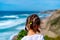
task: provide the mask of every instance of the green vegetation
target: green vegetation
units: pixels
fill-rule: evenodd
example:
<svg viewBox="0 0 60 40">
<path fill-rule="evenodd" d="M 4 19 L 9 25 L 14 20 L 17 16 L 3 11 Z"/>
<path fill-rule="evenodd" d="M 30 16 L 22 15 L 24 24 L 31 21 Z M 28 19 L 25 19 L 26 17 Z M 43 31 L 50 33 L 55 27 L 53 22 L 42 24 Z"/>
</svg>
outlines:
<svg viewBox="0 0 60 40">
<path fill-rule="evenodd" d="M 17 40 L 21 40 L 22 38 L 23 37 L 27 35 L 27 32 L 25 30 L 21 30 L 18 35 L 17 38 Z"/>
<path fill-rule="evenodd" d="M 21 30 L 18 35 L 17 40 L 21 40 L 22 38 L 23 37 L 27 35 L 27 32 L 25 30 Z M 44 40 L 60 40 L 60 36 L 59 36 L 55 38 L 48 37 L 47 34 L 45 37 L 44 35 Z"/>
<path fill-rule="evenodd" d="M 60 40 L 60 36 L 55 37 L 57 38 L 53 38 L 46 36 L 44 36 L 44 39 L 47 40 Z"/>
</svg>

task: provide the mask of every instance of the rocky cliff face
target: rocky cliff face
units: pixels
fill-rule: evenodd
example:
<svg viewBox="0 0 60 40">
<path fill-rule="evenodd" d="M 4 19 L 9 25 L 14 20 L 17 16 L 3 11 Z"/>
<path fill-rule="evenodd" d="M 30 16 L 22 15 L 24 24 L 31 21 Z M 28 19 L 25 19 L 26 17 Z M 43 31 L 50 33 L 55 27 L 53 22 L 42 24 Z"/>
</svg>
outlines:
<svg viewBox="0 0 60 40">
<path fill-rule="evenodd" d="M 60 35 L 60 10 L 56 10 L 58 11 L 53 12 L 51 16 L 50 15 L 49 19 L 47 23 L 47 27 L 49 27 L 49 29 L 48 30 L 55 33 L 55 34 Z"/>
</svg>

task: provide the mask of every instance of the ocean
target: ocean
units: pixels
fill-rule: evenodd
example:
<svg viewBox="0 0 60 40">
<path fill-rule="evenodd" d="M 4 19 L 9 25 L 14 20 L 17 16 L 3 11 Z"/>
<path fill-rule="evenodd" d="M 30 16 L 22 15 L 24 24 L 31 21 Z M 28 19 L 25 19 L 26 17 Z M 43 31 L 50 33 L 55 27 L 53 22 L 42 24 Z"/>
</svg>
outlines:
<svg viewBox="0 0 60 40">
<path fill-rule="evenodd" d="M 25 28 L 25 25 L 26 19 L 29 15 L 36 14 L 42 19 L 46 18 L 47 17 L 51 15 L 49 14 L 45 14 L 38 12 L 32 12 L 34 11 L 30 12 L 32 11 L 29 12 L 25 11 L 27 12 L 22 12 L 16 11 L 18 12 L 14 11 L 0 11 L 0 40 L 12 40 L 13 36 L 19 33 L 20 30 Z"/>
</svg>

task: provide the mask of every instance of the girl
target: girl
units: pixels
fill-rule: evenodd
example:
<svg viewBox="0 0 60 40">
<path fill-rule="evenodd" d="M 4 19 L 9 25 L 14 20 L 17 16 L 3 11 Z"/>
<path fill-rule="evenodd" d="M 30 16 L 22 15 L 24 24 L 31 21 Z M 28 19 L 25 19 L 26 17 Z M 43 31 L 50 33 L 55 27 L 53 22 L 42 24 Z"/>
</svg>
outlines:
<svg viewBox="0 0 60 40">
<path fill-rule="evenodd" d="M 35 14 L 34 14 L 30 16 L 29 16 L 26 21 L 26 25 L 25 29 L 26 29 L 28 33 L 27 32 L 27 36 L 25 36 L 21 39 L 24 40 L 44 40 L 43 35 L 40 34 L 40 27 L 41 21 L 39 17 Z"/>
</svg>

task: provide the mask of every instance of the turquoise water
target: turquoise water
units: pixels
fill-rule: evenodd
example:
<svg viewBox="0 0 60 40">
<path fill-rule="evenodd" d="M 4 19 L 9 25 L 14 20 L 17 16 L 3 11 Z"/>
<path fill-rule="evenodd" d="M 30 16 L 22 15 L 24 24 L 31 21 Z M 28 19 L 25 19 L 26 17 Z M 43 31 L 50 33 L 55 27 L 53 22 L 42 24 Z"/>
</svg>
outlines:
<svg viewBox="0 0 60 40">
<path fill-rule="evenodd" d="M 18 34 L 18 32 L 22 29 L 24 29 L 26 20 L 26 18 L 30 15 L 35 13 L 22 13 L 24 14 L 20 13 L 19 14 L 9 13 L 11 14 L 4 13 L 6 14 L 1 14 L 0 17 L 0 40 L 12 40 L 13 36 L 17 34 Z M 51 14 L 47 14 L 37 13 L 35 14 L 39 15 L 40 18 L 43 19 L 50 15 Z"/>
</svg>

